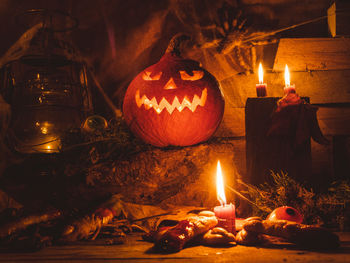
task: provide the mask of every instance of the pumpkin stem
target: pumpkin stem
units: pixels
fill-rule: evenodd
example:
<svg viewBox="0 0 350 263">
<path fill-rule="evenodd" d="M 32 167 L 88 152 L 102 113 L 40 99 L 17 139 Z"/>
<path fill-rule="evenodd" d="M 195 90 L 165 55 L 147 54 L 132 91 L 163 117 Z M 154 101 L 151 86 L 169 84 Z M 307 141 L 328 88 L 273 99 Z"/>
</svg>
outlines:
<svg viewBox="0 0 350 263">
<path fill-rule="evenodd" d="M 191 37 L 183 33 L 179 33 L 172 37 L 172 38 L 170 41 L 166 51 L 166 53 L 171 53 L 171 54 L 176 56 L 181 57 L 181 54 L 184 47 L 184 43 L 191 39 Z"/>
</svg>

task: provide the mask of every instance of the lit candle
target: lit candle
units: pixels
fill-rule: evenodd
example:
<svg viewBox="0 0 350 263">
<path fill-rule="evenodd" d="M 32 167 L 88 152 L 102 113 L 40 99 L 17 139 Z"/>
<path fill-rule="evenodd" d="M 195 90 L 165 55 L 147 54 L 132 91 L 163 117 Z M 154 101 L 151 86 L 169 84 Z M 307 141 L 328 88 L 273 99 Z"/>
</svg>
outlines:
<svg viewBox="0 0 350 263">
<path fill-rule="evenodd" d="M 216 181 L 217 189 L 217 193 L 218 199 L 221 205 L 222 206 L 218 206 L 214 207 L 214 213 L 218 220 L 218 226 L 224 228 L 228 231 L 232 233 L 235 233 L 235 207 L 231 202 L 228 206 L 226 203 L 226 199 L 224 189 L 224 185 L 222 173 L 220 163 L 220 161 L 218 161 L 217 166 L 217 183 Z"/>
<path fill-rule="evenodd" d="M 265 97 L 267 96 L 267 92 L 266 87 L 267 89 L 267 84 L 265 83 L 263 83 L 263 70 L 262 65 L 260 62 L 258 72 L 259 80 L 259 84 L 256 84 L 256 87 L 257 97 Z"/>
<path fill-rule="evenodd" d="M 284 94 L 295 93 L 296 93 L 295 87 L 294 83 L 293 85 L 290 85 L 290 76 L 287 64 L 285 67 L 285 74 L 284 72 L 285 81 Z"/>
</svg>

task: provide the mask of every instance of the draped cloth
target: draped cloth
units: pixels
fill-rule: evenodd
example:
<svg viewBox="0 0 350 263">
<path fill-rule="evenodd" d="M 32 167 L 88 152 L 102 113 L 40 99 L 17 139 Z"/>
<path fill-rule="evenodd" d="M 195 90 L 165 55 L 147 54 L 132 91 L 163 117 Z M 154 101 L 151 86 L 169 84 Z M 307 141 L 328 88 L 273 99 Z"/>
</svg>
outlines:
<svg viewBox="0 0 350 263">
<path fill-rule="evenodd" d="M 323 135 L 318 123 L 317 116 L 317 112 L 318 108 L 309 104 L 299 97 L 299 95 L 295 93 L 289 93 L 277 102 L 277 107 L 272 114 L 270 126 L 267 133 L 267 136 L 281 136 L 290 139 L 295 150 L 311 138 L 316 142 L 323 145 L 328 145 L 329 141 Z"/>
</svg>

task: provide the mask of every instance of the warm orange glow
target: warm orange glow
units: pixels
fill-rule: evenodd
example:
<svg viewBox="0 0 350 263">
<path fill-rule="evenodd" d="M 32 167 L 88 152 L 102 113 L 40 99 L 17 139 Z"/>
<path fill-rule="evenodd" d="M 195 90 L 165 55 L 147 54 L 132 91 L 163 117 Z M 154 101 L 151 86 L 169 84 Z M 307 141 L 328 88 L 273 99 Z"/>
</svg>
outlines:
<svg viewBox="0 0 350 263">
<path fill-rule="evenodd" d="M 80 80 L 80 84 L 83 85 L 87 85 L 87 80 L 86 76 L 85 69 L 84 69 L 80 71 L 80 78 L 79 76 Z"/>
<path fill-rule="evenodd" d="M 164 89 L 169 90 L 175 89 L 177 88 L 175 83 L 173 79 L 174 78 L 170 78 L 170 80 L 165 84 Z"/>
<path fill-rule="evenodd" d="M 160 80 L 161 76 L 162 76 L 162 72 L 158 72 L 158 73 L 151 77 L 152 72 L 148 71 L 144 71 L 142 76 L 143 80 Z"/>
<path fill-rule="evenodd" d="M 49 131 L 48 130 L 48 134 L 44 134 L 37 142 L 38 144 L 34 146 L 35 151 L 42 152 L 50 153 L 59 152 L 61 147 L 61 140 L 58 138 L 54 136 L 50 136 Z"/>
<path fill-rule="evenodd" d="M 218 161 L 217 166 L 217 177 L 216 181 L 217 191 L 217 197 L 221 205 L 226 205 L 226 200 L 224 188 L 224 183 L 222 173 L 221 164 L 220 166 L 220 161 Z"/>
<path fill-rule="evenodd" d="M 186 73 L 188 72 L 185 71 L 179 71 L 180 75 L 182 80 L 194 81 L 197 80 L 202 79 L 204 75 L 204 72 L 202 71 L 192 71 L 193 75 L 192 76 Z"/>
<path fill-rule="evenodd" d="M 286 64 L 285 69 L 285 74 L 284 72 L 285 76 L 284 74 L 285 80 L 285 86 L 288 87 L 290 86 L 290 76 L 288 67 Z"/>
<path fill-rule="evenodd" d="M 157 98 L 153 97 L 152 99 L 150 99 L 145 95 L 144 94 L 141 98 L 140 96 L 140 92 L 138 89 L 135 95 L 135 99 L 136 103 L 139 108 L 143 105 L 148 110 L 152 108 L 159 114 L 165 109 L 171 114 L 176 109 L 180 112 L 187 107 L 189 109 L 193 112 L 196 110 L 197 106 L 205 106 L 205 105 L 207 98 L 207 88 L 205 88 L 202 92 L 201 97 L 197 96 L 199 95 L 194 95 L 194 96 L 191 103 L 191 101 L 186 95 L 181 103 L 180 102 L 177 96 L 176 95 L 171 105 L 165 98 L 162 98 L 158 105 Z"/>
<path fill-rule="evenodd" d="M 48 132 L 48 128 L 46 127 L 41 127 L 41 133 L 43 134 L 47 134 Z"/>
<path fill-rule="evenodd" d="M 263 70 L 262 65 L 260 62 L 258 71 L 259 79 L 259 84 L 263 84 Z"/>
<path fill-rule="evenodd" d="M 45 135 L 49 133 L 49 129 L 52 125 L 52 124 L 48 122 L 44 122 L 40 123 L 41 122 L 37 122 L 34 124 L 38 127 L 40 127 L 40 130 L 42 134 L 46 134 Z"/>
</svg>

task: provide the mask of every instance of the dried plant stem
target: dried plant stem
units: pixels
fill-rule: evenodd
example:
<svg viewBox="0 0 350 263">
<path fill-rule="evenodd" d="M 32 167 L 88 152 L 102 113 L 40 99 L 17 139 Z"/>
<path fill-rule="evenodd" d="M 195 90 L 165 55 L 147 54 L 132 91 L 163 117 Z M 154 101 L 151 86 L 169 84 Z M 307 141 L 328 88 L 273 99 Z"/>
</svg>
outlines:
<svg viewBox="0 0 350 263">
<path fill-rule="evenodd" d="M 262 209 L 264 208 L 258 206 L 257 204 L 250 200 L 246 197 L 233 188 L 229 186 L 226 185 L 226 186 L 229 190 L 233 192 L 237 195 L 251 204 L 255 206 L 259 209 L 263 211 L 265 211 L 265 209 Z"/>
<path fill-rule="evenodd" d="M 122 116 L 122 114 L 120 110 L 116 108 L 116 106 L 114 104 L 105 92 L 102 87 L 100 83 L 92 70 L 90 70 L 91 76 L 95 84 L 105 100 L 107 104 L 110 108 L 118 117 Z"/>
<path fill-rule="evenodd" d="M 169 215 L 174 214 L 173 212 L 168 212 L 164 213 L 156 215 L 146 217 L 132 220 L 129 221 L 133 223 L 135 222 L 142 221 L 144 221 L 150 219 L 156 218 L 157 217 Z"/>
<path fill-rule="evenodd" d="M 122 219 L 116 220 L 111 223 L 110 223 L 105 226 L 111 226 L 116 224 L 127 223 L 127 222 L 131 223 L 143 221 L 151 219 L 158 217 L 169 215 L 175 214 L 177 213 L 171 212 L 167 212 L 165 213 L 159 214 L 146 217 L 135 219 L 130 220 L 128 219 Z"/>
<path fill-rule="evenodd" d="M 296 24 L 283 28 L 273 31 L 263 34 L 249 38 L 246 39 L 241 42 L 242 44 L 245 43 L 255 40 L 260 39 L 265 37 L 274 35 L 278 33 L 292 29 L 297 27 L 315 22 L 328 18 L 328 16 L 326 15 L 324 16 L 318 17 L 310 20 L 304 21 L 300 23 Z"/>
<path fill-rule="evenodd" d="M 23 230 L 32 225 L 37 224 L 44 222 L 45 222 L 59 218 L 61 216 L 61 212 L 57 210 L 53 210 L 55 211 L 47 211 L 37 214 L 33 214 L 13 221 L 1 226 L 0 229 L 0 239 L 2 239 L 16 232 Z"/>
<path fill-rule="evenodd" d="M 105 139 L 100 139 L 92 141 L 85 142 L 77 144 L 72 145 L 64 148 L 65 149 L 61 149 L 61 152 L 67 151 L 78 147 L 90 145 L 101 142 L 108 142 L 119 141 L 118 139 L 114 138 L 103 138 Z"/>
</svg>

